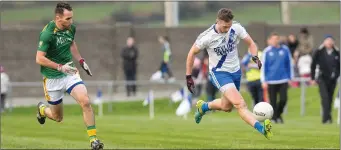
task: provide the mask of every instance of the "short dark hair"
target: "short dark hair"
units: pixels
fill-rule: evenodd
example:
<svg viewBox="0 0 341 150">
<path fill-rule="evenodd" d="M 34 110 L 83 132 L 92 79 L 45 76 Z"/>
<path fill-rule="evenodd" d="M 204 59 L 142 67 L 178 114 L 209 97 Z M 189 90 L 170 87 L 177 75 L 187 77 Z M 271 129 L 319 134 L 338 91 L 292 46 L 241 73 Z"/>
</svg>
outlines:
<svg viewBox="0 0 341 150">
<path fill-rule="evenodd" d="M 72 11 L 72 9 L 71 5 L 65 2 L 59 2 L 56 6 L 55 10 L 55 14 L 59 14 L 63 15 L 64 11 L 64 9 L 69 10 L 67 11 Z"/>
<path fill-rule="evenodd" d="M 300 29 L 300 32 L 304 34 L 309 34 L 309 32 L 307 28 L 305 27 L 304 27 Z"/>
<path fill-rule="evenodd" d="M 270 34 L 268 38 L 270 38 L 274 36 L 280 36 L 277 32 L 274 32 L 270 33 Z"/>
<path fill-rule="evenodd" d="M 234 16 L 231 9 L 226 8 L 222 8 L 218 11 L 217 18 L 220 20 L 222 20 L 226 22 L 230 22 L 234 17 Z"/>
</svg>

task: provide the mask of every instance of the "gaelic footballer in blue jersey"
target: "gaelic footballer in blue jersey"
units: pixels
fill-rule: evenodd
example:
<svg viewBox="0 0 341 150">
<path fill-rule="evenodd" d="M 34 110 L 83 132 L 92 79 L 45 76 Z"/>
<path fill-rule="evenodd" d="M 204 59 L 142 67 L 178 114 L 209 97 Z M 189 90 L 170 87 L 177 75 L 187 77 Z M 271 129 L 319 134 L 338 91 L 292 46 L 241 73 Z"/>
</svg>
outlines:
<svg viewBox="0 0 341 150">
<path fill-rule="evenodd" d="M 198 124 L 207 111 L 214 110 L 221 110 L 226 112 L 230 112 L 234 106 L 237 110 L 241 118 L 247 123 L 252 126 L 269 139 L 272 135 L 271 128 L 271 121 L 268 119 L 262 124 L 256 120 L 253 114 L 249 111 L 245 102 L 239 91 L 241 76 L 240 62 L 239 60 L 237 46 L 240 40 L 243 40 L 248 46 L 252 55 L 252 59 L 258 66 L 260 70 L 262 64 L 257 55 L 257 47 L 253 40 L 241 24 L 233 20 L 234 16 L 231 10 L 226 8 L 223 8 L 218 11 L 216 23 L 200 34 L 193 45 L 188 54 L 186 65 L 186 78 L 188 89 L 192 92 L 194 87 L 194 83 L 191 76 L 194 56 L 202 50 L 206 49 L 209 55 L 209 69 L 213 84 L 219 89 L 222 94 L 222 97 L 210 102 L 204 102 L 203 100 L 199 100 L 196 105 L 197 107 L 197 111 L 195 115 L 195 120 Z"/>
</svg>

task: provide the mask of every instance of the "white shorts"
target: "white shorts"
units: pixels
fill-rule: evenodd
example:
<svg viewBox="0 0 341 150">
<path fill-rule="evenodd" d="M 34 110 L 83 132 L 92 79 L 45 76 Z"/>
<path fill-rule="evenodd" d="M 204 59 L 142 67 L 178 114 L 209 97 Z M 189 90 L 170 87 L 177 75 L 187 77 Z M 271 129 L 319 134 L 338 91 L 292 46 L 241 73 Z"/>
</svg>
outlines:
<svg viewBox="0 0 341 150">
<path fill-rule="evenodd" d="M 45 98 L 48 102 L 48 103 L 52 105 L 56 105 L 61 103 L 65 93 L 66 91 L 69 95 L 70 94 L 72 90 L 76 85 L 80 84 L 84 84 L 82 80 L 79 75 L 80 74 L 76 74 L 74 75 L 68 75 L 62 78 L 54 79 L 43 78 L 43 83 Z"/>
</svg>

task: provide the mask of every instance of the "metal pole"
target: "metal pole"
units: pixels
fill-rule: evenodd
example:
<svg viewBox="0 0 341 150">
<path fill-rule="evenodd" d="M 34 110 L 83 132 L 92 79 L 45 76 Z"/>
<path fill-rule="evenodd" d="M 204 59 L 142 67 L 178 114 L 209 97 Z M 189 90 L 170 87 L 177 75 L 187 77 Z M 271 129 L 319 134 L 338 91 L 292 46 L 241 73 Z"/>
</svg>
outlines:
<svg viewBox="0 0 341 150">
<path fill-rule="evenodd" d="M 285 24 L 290 24 L 290 13 L 289 2 L 287 1 L 282 0 L 281 3 L 281 15 L 282 23 Z"/>
<path fill-rule="evenodd" d="M 305 81 L 303 80 L 300 81 L 301 85 L 301 116 L 304 116 L 305 114 L 305 96 L 306 88 Z"/>
<path fill-rule="evenodd" d="M 108 92 L 107 90 L 108 94 L 108 99 L 109 97 L 108 102 L 108 112 L 110 112 L 111 114 L 112 110 L 112 105 L 113 101 L 112 103 L 113 99 L 113 81 L 110 81 L 108 84 Z"/>
<path fill-rule="evenodd" d="M 176 1 L 165 1 L 164 3 L 165 13 L 164 11 L 165 19 L 165 26 L 168 27 L 177 27 L 179 23 L 178 4 L 178 2 Z"/>
</svg>

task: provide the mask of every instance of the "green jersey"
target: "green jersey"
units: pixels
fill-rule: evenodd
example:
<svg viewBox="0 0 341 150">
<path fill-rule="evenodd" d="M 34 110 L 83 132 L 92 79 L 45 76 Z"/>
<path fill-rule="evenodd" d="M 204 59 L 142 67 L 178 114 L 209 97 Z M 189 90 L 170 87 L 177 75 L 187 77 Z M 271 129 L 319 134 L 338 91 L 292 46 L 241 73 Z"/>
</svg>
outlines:
<svg viewBox="0 0 341 150">
<path fill-rule="evenodd" d="M 72 54 L 70 48 L 74 40 L 74 38 L 76 31 L 76 27 L 73 25 L 68 29 L 61 30 L 57 28 L 57 27 L 54 21 L 50 21 L 43 29 L 40 34 L 39 39 L 38 51 L 42 51 L 46 53 L 45 57 L 54 62 L 60 64 L 65 64 L 72 61 Z M 43 66 L 42 65 L 40 71 L 43 76 L 47 78 L 60 78 L 66 76 L 66 74 L 59 71 L 58 70 Z"/>
</svg>

